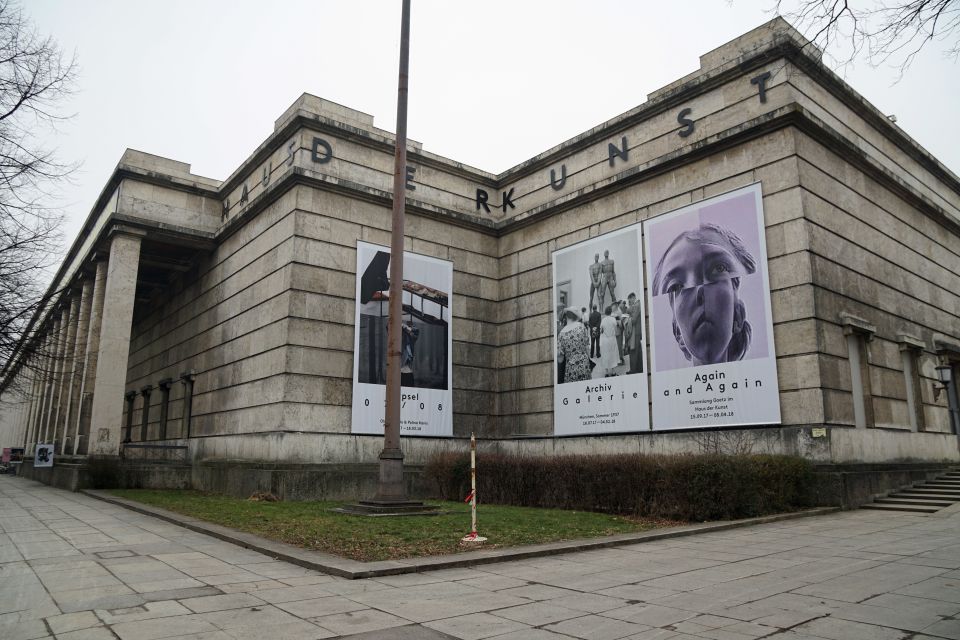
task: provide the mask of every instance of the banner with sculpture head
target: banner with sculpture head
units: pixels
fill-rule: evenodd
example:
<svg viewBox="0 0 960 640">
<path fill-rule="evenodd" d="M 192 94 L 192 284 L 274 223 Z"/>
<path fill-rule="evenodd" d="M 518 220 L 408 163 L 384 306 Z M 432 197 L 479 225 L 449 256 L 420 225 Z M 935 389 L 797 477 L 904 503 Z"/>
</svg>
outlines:
<svg viewBox="0 0 960 640">
<path fill-rule="evenodd" d="M 761 190 L 759 183 L 644 221 L 650 326 L 653 429 L 667 429 L 780 423 L 779 398 L 773 336 Z"/>
</svg>

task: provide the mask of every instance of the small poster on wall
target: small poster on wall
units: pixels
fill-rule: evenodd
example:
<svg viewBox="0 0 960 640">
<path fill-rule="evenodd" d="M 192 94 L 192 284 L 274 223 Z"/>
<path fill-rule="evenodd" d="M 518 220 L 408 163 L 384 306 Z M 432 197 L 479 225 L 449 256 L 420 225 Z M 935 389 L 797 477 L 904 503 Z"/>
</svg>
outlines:
<svg viewBox="0 0 960 640">
<path fill-rule="evenodd" d="M 402 399 L 400 433 L 404 436 L 452 436 L 452 346 L 450 293 L 452 289 L 453 262 L 404 251 L 402 296 L 403 300 L 401 368 Z M 390 248 L 358 241 L 357 264 L 352 433 L 383 434 L 386 383 Z"/>
<path fill-rule="evenodd" d="M 53 467 L 54 451 L 54 446 L 51 444 L 38 443 L 35 450 L 34 467 Z"/>
<path fill-rule="evenodd" d="M 761 192 L 759 183 L 644 221 L 650 317 L 653 429 L 669 429 L 780 423 L 778 384 L 773 335 Z"/>
<path fill-rule="evenodd" d="M 645 363 L 644 313 L 641 246 L 641 226 L 637 224 L 599 236 L 553 253 L 554 295 L 554 410 L 556 435 L 568 435 L 640 431 L 649 429 L 647 377 Z"/>
</svg>

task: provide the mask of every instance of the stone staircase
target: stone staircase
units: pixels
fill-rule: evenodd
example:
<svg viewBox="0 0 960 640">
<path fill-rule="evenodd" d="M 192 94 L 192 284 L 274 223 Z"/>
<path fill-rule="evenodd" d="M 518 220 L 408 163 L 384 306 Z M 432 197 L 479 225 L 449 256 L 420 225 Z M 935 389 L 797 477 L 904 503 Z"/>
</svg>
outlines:
<svg viewBox="0 0 960 640">
<path fill-rule="evenodd" d="M 951 470 L 936 478 L 890 494 L 886 497 L 877 499 L 872 503 L 860 507 L 866 509 L 920 513 L 934 513 L 944 508 L 960 502 L 960 470 Z"/>
</svg>

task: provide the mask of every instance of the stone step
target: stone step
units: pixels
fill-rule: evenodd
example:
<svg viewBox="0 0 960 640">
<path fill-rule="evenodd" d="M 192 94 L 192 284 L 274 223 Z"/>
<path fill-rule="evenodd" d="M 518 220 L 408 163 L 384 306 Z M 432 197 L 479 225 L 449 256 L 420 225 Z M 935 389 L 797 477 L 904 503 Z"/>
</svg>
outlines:
<svg viewBox="0 0 960 640">
<path fill-rule="evenodd" d="M 960 481 L 955 482 L 951 481 L 934 480 L 923 483 L 926 486 L 947 487 L 952 488 L 956 488 L 960 489 Z"/>
<path fill-rule="evenodd" d="M 917 490 L 904 492 L 908 497 L 915 498 L 928 498 L 932 500 L 949 500 L 952 502 L 960 502 L 960 495 L 941 493 L 933 493 L 926 491 L 918 491 Z"/>
<path fill-rule="evenodd" d="M 911 489 L 918 489 L 940 491 L 948 492 L 953 493 L 960 493 L 960 487 L 955 487 L 936 485 L 932 485 L 928 483 L 914 485 Z"/>
<path fill-rule="evenodd" d="M 903 498 L 929 500 L 936 502 L 950 503 L 951 504 L 956 502 L 959 500 L 954 498 L 933 494 L 918 493 L 911 491 L 900 491 L 889 494 L 884 497 L 891 498 Z"/>
<path fill-rule="evenodd" d="M 861 506 L 862 509 L 867 509 L 887 511 L 912 512 L 915 513 L 935 513 L 941 508 L 937 507 L 925 507 L 910 505 L 893 505 L 872 503 Z"/>
<path fill-rule="evenodd" d="M 937 502 L 946 502 L 951 504 L 960 501 L 960 497 L 956 498 L 948 496 L 944 496 L 935 494 L 919 493 L 912 491 L 904 491 L 902 492 L 897 492 L 888 496 L 888 497 L 892 497 L 908 499 L 916 499 L 929 500 Z"/>
<path fill-rule="evenodd" d="M 875 499 L 875 503 L 894 504 L 914 504 L 920 506 L 929 506 L 946 507 L 952 505 L 953 501 L 947 501 L 933 500 L 921 498 L 914 498 L 904 497 L 895 494 L 884 498 Z"/>
</svg>

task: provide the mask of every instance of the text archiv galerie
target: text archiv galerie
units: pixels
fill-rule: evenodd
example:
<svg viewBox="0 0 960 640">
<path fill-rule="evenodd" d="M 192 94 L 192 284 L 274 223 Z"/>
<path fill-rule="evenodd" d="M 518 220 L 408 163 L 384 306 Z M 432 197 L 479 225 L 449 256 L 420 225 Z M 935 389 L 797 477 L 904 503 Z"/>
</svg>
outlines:
<svg viewBox="0 0 960 640">
<path fill-rule="evenodd" d="M 735 381 L 730 383 L 724 382 L 717 382 L 726 379 L 726 374 L 720 371 L 707 374 L 699 373 L 695 374 L 693 382 L 685 389 L 677 388 L 663 391 L 664 396 L 688 394 L 694 394 L 694 383 L 702 384 L 700 391 L 705 392 L 716 391 L 720 393 L 726 392 L 729 384 L 729 390 L 745 389 L 751 387 L 751 381 L 745 377 L 743 382 Z M 608 384 L 587 385 L 583 399 L 579 397 L 572 399 L 565 397 L 561 400 L 564 405 L 596 402 L 601 404 L 605 399 L 611 401 L 615 399 L 615 394 L 607 394 L 613 387 Z M 758 388 L 763 386 L 762 380 L 756 379 L 752 381 L 753 388 Z M 626 398 L 627 391 L 620 391 L 620 399 Z M 632 392 L 632 397 L 636 399 L 639 392 Z"/>
</svg>

